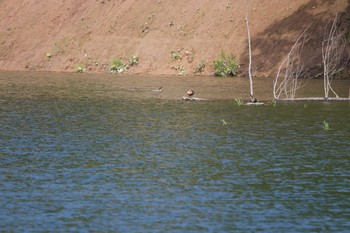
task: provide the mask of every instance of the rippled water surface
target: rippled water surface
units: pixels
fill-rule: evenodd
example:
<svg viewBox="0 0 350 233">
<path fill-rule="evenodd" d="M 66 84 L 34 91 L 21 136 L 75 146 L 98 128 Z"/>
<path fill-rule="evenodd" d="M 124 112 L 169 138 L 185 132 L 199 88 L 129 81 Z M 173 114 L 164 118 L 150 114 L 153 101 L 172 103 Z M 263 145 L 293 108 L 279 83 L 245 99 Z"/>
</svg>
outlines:
<svg viewBox="0 0 350 233">
<path fill-rule="evenodd" d="M 108 95 L 90 95 L 79 88 L 62 96 L 31 94 L 32 88 L 22 96 L 8 90 L 8 94 L 3 94 L 0 101 L 0 232 L 277 232 L 347 232 L 350 228 L 350 104 L 313 102 L 268 104 L 263 106 L 238 106 L 231 100 L 200 102 L 184 102 L 176 100 L 112 98 Z M 329 123 L 330 130 L 322 129 L 324 119 Z"/>
</svg>

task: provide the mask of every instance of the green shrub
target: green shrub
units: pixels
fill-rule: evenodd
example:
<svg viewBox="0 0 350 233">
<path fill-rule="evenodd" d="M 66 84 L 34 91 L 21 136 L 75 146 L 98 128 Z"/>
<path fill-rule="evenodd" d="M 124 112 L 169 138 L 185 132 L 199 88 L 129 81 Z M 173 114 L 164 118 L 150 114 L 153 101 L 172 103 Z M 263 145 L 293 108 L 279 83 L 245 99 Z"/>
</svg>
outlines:
<svg viewBox="0 0 350 233">
<path fill-rule="evenodd" d="M 232 54 L 228 55 L 223 51 L 222 51 L 219 59 L 213 61 L 214 71 L 214 75 L 217 76 L 223 77 L 228 76 L 233 76 L 237 75 L 237 70 L 239 66 L 237 60 Z"/>
<path fill-rule="evenodd" d="M 78 73 L 82 73 L 86 70 L 85 69 L 84 65 L 80 64 L 78 64 L 77 66 L 76 64 L 75 71 Z"/>
<path fill-rule="evenodd" d="M 137 56 L 139 55 L 135 55 L 131 56 L 131 57 L 129 61 L 129 66 L 133 66 L 138 64 L 139 57 Z"/>
<path fill-rule="evenodd" d="M 179 71 L 179 75 L 186 75 L 187 74 L 187 70 L 183 67 L 180 67 Z"/>
<path fill-rule="evenodd" d="M 171 58 L 173 61 L 180 60 L 181 60 L 182 56 L 181 58 L 181 54 L 180 51 L 171 51 Z"/>
<path fill-rule="evenodd" d="M 127 69 L 127 65 L 125 65 L 121 59 L 117 58 L 115 59 L 114 59 L 110 68 L 110 72 L 113 73 L 122 73 Z"/>
<path fill-rule="evenodd" d="M 126 70 L 132 66 L 138 65 L 139 59 L 138 55 L 134 55 L 130 57 L 128 64 L 126 64 L 119 58 L 114 59 L 112 62 L 112 64 L 109 69 L 111 73 L 117 73 L 117 74 L 125 72 Z"/>
<path fill-rule="evenodd" d="M 205 67 L 205 63 L 202 59 L 198 64 L 195 69 L 195 73 L 200 73 L 204 72 Z"/>
</svg>

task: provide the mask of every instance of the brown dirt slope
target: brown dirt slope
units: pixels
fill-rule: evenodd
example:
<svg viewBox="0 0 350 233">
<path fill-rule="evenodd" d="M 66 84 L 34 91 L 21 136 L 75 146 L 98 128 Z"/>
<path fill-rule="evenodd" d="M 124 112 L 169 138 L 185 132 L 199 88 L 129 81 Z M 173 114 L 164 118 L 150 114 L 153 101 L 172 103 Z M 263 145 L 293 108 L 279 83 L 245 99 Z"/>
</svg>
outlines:
<svg viewBox="0 0 350 233">
<path fill-rule="evenodd" d="M 244 73 L 247 57 L 247 39 L 244 19 L 245 15 L 245 1 L 223 0 L 115 0 L 0 0 L 0 70 L 74 71 L 78 64 L 84 65 L 89 72 L 106 72 L 114 58 L 122 58 L 126 60 L 136 53 L 139 57 L 139 65 L 128 70 L 129 73 L 174 74 L 180 72 L 173 68 L 181 65 L 190 75 L 201 61 L 207 65 L 204 74 L 210 74 L 212 61 L 219 56 L 221 50 L 232 53 L 239 58 Z M 276 68 L 301 32 L 312 23 L 309 33 L 310 37 L 306 45 L 306 55 L 309 68 L 320 63 L 320 43 L 325 25 L 337 12 L 341 12 L 342 20 L 341 27 L 350 33 L 350 0 L 250 0 L 249 12 L 253 50 L 253 68 L 257 75 L 273 75 Z M 171 50 L 181 53 L 181 60 L 172 61 Z"/>
</svg>

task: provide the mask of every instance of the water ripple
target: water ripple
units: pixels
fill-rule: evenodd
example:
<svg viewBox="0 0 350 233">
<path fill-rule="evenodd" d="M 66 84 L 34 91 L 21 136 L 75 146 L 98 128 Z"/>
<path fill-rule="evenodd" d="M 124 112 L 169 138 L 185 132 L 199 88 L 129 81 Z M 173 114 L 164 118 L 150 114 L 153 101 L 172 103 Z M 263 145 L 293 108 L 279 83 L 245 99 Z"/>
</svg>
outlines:
<svg viewBox="0 0 350 233">
<path fill-rule="evenodd" d="M 349 111 L 344 105 L 325 106 L 319 103 L 310 103 L 306 110 L 304 105 L 292 104 L 253 107 L 243 106 L 239 107 L 228 101 L 219 101 L 204 103 L 184 103 L 176 101 L 132 101 L 104 99 L 78 99 L 11 99 L 1 104 L 0 189 L 0 228 L 4 231 L 61 231 L 124 232 L 346 232 L 350 223 L 349 142 L 347 138 L 350 132 L 349 124 L 346 124 Z M 329 119 L 333 130 L 327 131 L 321 128 L 323 119 Z M 225 119 L 228 125 L 223 125 L 221 119 Z"/>
</svg>

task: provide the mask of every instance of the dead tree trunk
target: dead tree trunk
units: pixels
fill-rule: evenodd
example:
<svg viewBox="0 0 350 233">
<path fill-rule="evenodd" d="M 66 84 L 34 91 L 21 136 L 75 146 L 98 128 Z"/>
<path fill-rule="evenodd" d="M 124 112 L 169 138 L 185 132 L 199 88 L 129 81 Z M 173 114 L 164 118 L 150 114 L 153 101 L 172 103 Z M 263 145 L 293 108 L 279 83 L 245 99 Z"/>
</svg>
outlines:
<svg viewBox="0 0 350 233">
<path fill-rule="evenodd" d="M 251 65 L 252 67 L 252 58 L 251 43 L 251 39 L 249 26 L 248 15 L 248 0 L 246 0 L 246 5 L 245 20 L 247 29 L 248 41 L 249 59 L 248 73 L 249 77 L 250 85 L 250 98 L 252 102 L 256 102 L 256 100 L 254 97 L 253 87 L 252 70 Z"/>
</svg>

